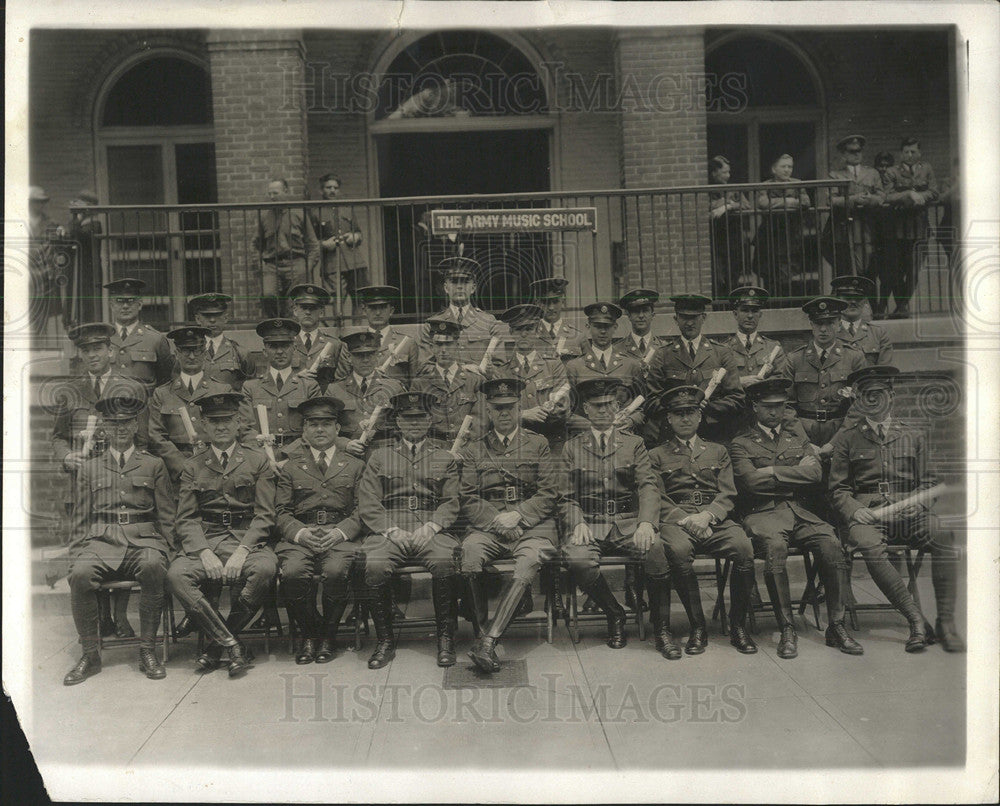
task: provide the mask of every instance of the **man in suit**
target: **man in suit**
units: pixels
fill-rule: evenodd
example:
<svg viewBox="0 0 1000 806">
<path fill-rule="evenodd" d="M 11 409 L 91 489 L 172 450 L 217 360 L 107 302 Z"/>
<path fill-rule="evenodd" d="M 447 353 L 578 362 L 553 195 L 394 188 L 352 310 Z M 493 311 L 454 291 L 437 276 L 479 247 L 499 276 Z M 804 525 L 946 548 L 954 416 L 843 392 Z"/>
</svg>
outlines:
<svg viewBox="0 0 1000 806">
<path fill-rule="evenodd" d="M 787 395 L 791 382 L 784 377 L 756 380 L 745 388 L 754 412 L 754 423 L 731 443 L 730 450 L 735 478 L 745 515 L 742 524 L 757 553 L 765 558 L 764 578 L 781 635 L 777 650 L 778 658 L 789 659 L 797 657 L 797 636 L 795 631 L 786 565 L 789 546 L 800 547 L 813 552 L 825 591 L 828 620 L 826 643 L 848 654 L 861 655 L 864 649 L 846 632 L 840 582 L 846 567 L 842 546 L 834 528 L 813 511 L 809 499 L 821 498 L 823 476 L 821 464 L 798 420 L 786 416 Z"/>
<path fill-rule="evenodd" d="M 432 394 L 415 391 L 393 397 L 393 410 L 400 436 L 394 445 L 374 450 L 365 468 L 358 490 L 358 512 L 367 535 L 362 547 L 366 557 L 365 580 L 370 610 L 378 641 L 367 665 L 372 669 L 384 668 L 396 655 L 389 596 L 389 582 L 394 569 L 411 562 L 423 565 L 432 574 L 432 593 L 437 636 L 437 665 L 447 667 L 455 664 L 453 605 L 457 572 L 455 554 L 460 542 L 447 531 L 454 525 L 460 511 L 458 462 L 445 446 L 428 437 L 431 421 L 430 411 L 437 404 Z"/>
<path fill-rule="evenodd" d="M 659 299 L 659 293 L 653 290 L 637 288 L 629 291 L 621 297 L 618 304 L 623 309 L 631 324 L 631 332 L 626 336 L 615 339 L 615 343 L 623 352 L 639 361 L 642 365 L 644 372 L 648 371 L 649 364 L 656 349 L 666 344 L 667 338 L 651 334 L 651 327 L 655 312 L 655 306 Z"/>
<path fill-rule="evenodd" d="M 135 437 L 145 400 L 132 397 L 105 397 L 95 403 L 108 439 L 108 451 L 83 463 L 77 476 L 72 531 L 76 548 L 69 579 L 72 613 L 83 650 L 82 657 L 64 678 L 64 685 L 75 685 L 102 671 L 98 647 L 98 611 L 95 593 L 103 582 L 134 579 L 141 583 L 139 668 L 149 679 L 162 679 L 166 673 L 155 652 L 156 633 L 163 608 L 163 592 L 175 507 L 167 472 L 161 460 L 135 446 Z"/>
<path fill-rule="evenodd" d="M 866 277 L 850 275 L 833 277 L 831 284 L 831 294 L 842 300 L 846 306 L 841 314 L 840 328 L 837 334 L 837 340 L 842 344 L 860 351 L 869 365 L 882 364 L 892 364 L 893 346 L 885 327 L 862 320 L 864 303 L 875 299 L 876 290 L 874 281 Z"/>
<path fill-rule="evenodd" d="M 133 278 L 122 278 L 105 284 L 109 297 L 109 303 L 114 329 L 111 341 L 114 352 L 113 363 L 118 374 L 140 380 L 146 387 L 148 393 L 171 378 L 175 363 L 169 345 L 164 335 L 152 327 L 139 321 L 139 316 L 143 305 L 141 294 L 147 283 Z"/>
<path fill-rule="evenodd" d="M 359 537 L 361 529 L 356 510 L 356 493 L 365 462 L 345 452 L 346 441 L 338 437 L 340 418 L 344 411 L 343 402 L 335 397 L 320 396 L 301 402 L 298 407 L 303 423 L 303 449 L 285 464 L 278 475 L 276 497 L 276 524 L 280 539 L 275 550 L 278 557 L 282 597 L 290 616 L 301 630 L 302 638 L 295 660 L 297 664 L 327 663 L 335 657 L 337 632 L 349 597 L 349 575 L 360 554 Z M 313 574 L 322 574 L 323 614 L 317 611 Z"/>
<path fill-rule="evenodd" d="M 198 620 L 209 641 L 196 663 L 200 670 L 208 672 L 218 668 L 224 647 L 227 653 L 229 677 L 239 677 L 250 668 L 252 660 L 237 640 L 240 632 L 251 622 L 277 574 L 277 559 L 271 547 L 274 524 L 275 476 L 265 455 L 244 447 L 237 440 L 239 409 L 243 398 L 236 392 L 203 395 L 194 401 L 201 409 L 208 445 L 190 458 L 182 471 L 175 529 L 182 551 L 172 562 L 167 575 L 170 588 L 189 614 Z M 221 587 L 224 581 L 233 587 L 232 608 L 224 622 L 207 589 Z"/>
<path fill-rule="evenodd" d="M 861 552 L 873 581 L 909 623 L 910 633 L 905 645 L 906 652 L 918 652 L 938 640 L 947 652 L 965 652 L 965 644 L 954 622 L 961 554 L 949 532 L 934 528 L 931 501 L 915 502 L 895 512 L 885 513 L 881 509 L 935 486 L 924 434 L 899 422 L 893 413 L 894 381 L 899 369 L 887 364 L 859 368 L 848 377 L 856 402 L 856 408 L 863 419 L 842 429 L 834 438 L 829 483 L 832 504 L 847 530 L 846 549 Z M 904 582 L 886 554 L 889 540 L 925 549 L 931 556 L 932 579 L 937 607 L 937 622 L 934 628 L 927 622 Z"/>
<path fill-rule="evenodd" d="M 482 425 L 478 403 L 478 386 L 482 378 L 478 373 L 460 364 L 456 356 L 460 349 L 461 327 L 456 321 L 434 317 L 428 320 L 425 326 L 430 334 L 429 341 L 434 351 L 430 360 L 422 365 L 411 385 L 412 391 L 432 394 L 437 401 L 431 411 L 433 437 L 450 442 L 455 439 L 466 416 L 471 414 L 477 419 L 471 436 L 478 435 Z"/>
<path fill-rule="evenodd" d="M 289 290 L 292 309 L 292 317 L 299 325 L 300 329 L 295 338 L 291 366 L 298 373 L 304 377 L 316 378 L 312 368 L 327 365 L 334 367 L 334 376 L 337 380 L 347 377 L 350 371 L 350 361 L 342 341 L 328 329 L 320 327 L 324 309 L 330 300 L 330 294 L 319 285 L 301 284 Z"/>
<path fill-rule="evenodd" d="M 544 437 L 520 428 L 520 403 L 526 382 L 514 377 L 500 377 L 482 382 L 481 390 L 486 402 L 489 428 L 484 436 L 470 443 L 463 452 L 461 497 L 471 528 L 462 545 L 462 571 L 468 587 L 474 626 L 478 641 L 469 654 L 476 666 L 488 673 L 499 671 L 500 665 L 494 648 L 518 610 L 542 564 L 554 558 L 558 543 L 555 509 L 560 487 L 560 472 Z M 493 619 L 487 625 L 487 603 L 482 579 L 485 566 L 498 559 L 513 556 L 515 567 L 512 578 L 500 596 Z"/>
<path fill-rule="evenodd" d="M 390 323 L 401 293 L 397 287 L 389 286 L 369 286 L 357 289 L 357 295 L 369 330 L 378 336 L 376 360 L 376 367 L 381 367 L 388 358 L 390 363 L 384 374 L 399 381 L 406 387 L 418 371 L 420 360 L 420 350 L 418 342 L 393 327 Z"/>
<path fill-rule="evenodd" d="M 730 642 L 740 653 L 753 654 L 758 649 L 745 628 L 754 580 L 753 548 L 747 535 L 730 517 L 735 501 L 736 491 L 729 454 L 722 445 L 705 441 L 697 435 L 705 395 L 697 386 L 683 385 L 667 391 L 660 402 L 672 434 L 670 438 L 650 453 L 651 470 L 659 477 L 662 497 L 660 512 L 660 533 L 664 542 L 674 585 L 688 615 L 691 631 L 685 649 L 688 654 L 701 654 L 707 645 L 707 626 L 701 603 L 698 581 L 693 566 L 694 555 L 704 551 L 733 562 L 730 580 Z"/>
<path fill-rule="evenodd" d="M 589 426 L 587 431 L 571 438 L 564 447 L 563 462 L 567 475 L 561 510 L 567 542 L 563 550 L 577 584 L 597 605 L 607 618 L 609 647 L 616 649 L 626 646 L 625 612 L 613 594 L 600 570 L 598 559 L 602 554 L 625 554 L 642 559 L 647 578 L 656 650 L 669 659 L 677 659 L 681 654 L 668 629 L 668 600 L 669 570 L 663 544 L 656 532 L 660 512 L 657 482 L 641 438 L 615 428 L 620 379 L 595 377 L 582 381 L 577 388 Z"/>
<path fill-rule="evenodd" d="M 582 351 L 580 344 L 586 337 L 585 333 L 565 320 L 564 313 L 568 280 L 562 277 L 536 279 L 529 285 L 529 294 L 532 302 L 542 308 L 543 315 L 538 327 L 542 342 L 542 353 L 545 358 L 555 358 L 565 361 L 580 355 Z"/>
<path fill-rule="evenodd" d="M 242 391 L 243 383 L 256 374 L 256 364 L 252 356 L 235 342 L 224 335 L 222 327 L 227 318 L 232 298 L 228 295 L 217 293 L 208 293 L 191 297 L 188 304 L 190 314 L 196 324 L 208 330 L 205 342 L 206 351 L 204 370 L 208 379 L 230 386 L 234 391 Z"/>
</svg>

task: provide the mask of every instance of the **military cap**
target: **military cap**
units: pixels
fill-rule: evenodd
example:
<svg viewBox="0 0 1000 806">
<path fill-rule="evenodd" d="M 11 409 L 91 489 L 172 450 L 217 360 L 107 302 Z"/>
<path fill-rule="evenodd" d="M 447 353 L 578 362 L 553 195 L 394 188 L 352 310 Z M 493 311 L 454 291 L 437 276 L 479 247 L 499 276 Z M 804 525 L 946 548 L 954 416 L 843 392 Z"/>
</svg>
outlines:
<svg viewBox="0 0 1000 806">
<path fill-rule="evenodd" d="M 35 201 L 46 202 L 50 200 L 50 198 L 40 186 L 29 186 L 29 201 Z"/>
<path fill-rule="evenodd" d="M 757 402 L 782 402 L 787 401 L 789 391 L 793 384 L 792 380 L 780 377 L 772 377 L 751 382 L 744 387 L 746 394 L 753 400 Z"/>
<path fill-rule="evenodd" d="M 305 400 L 296 406 L 296 410 L 303 418 L 316 417 L 339 419 L 345 407 L 344 401 L 332 396 L 315 396 Z"/>
<path fill-rule="evenodd" d="M 614 324 L 623 314 L 623 310 L 617 305 L 613 303 L 595 302 L 584 307 L 584 312 L 590 323 L 601 323 Z"/>
<path fill-rule="evenodd" d="M 674 303 L 676 313 L 679 312 L 703 313 L 712 303 L 712 299 L 707 296 L 699 294 L 682 294 L 670 296 L 670 301 Z"/>
<path fill-rule="evenodd" d="M 437 264 L 437 269 L 443 273 L 445 280 L 475 279 L 476 275 L 481 272 L 481 266 L 477 261 L 471 258 L 460 256 L 453 256 L 442 260 Z"/>
<path fill-rule="evenodd" d="M 146 406 L 145 398 L 122 395 L 102 397 L 95 403 L 95 407 L 104 420 L 111 421 L 127 421 L 136 418 Z"/>
<path fill-rule="evenodd" d="M 211 331 L 207 328 L 195 325 L 188 325 L 172 330 L 167 334 L 167 338 L 174 342 L 178 348 L 187 347 L 204 346 L 206 338 L 211 335 Z"/>
<path fill-rule="evenodd" d="M 528 303 L 516 305 L 508 308 L 498 315 L 498 319 L 503 322 L 509 325 L 512 330 L 518 328 L 535 328 L 545 312 L 540 306 Z"/>
<path fill-rule="evenodd" d="M 692 408 L 699 408 L 701 403 L 704 399 L 704 393 L 697 386 L 689 385 L 680 385 L 670 388 L 661 394 L 661 406 L 667 413 Z"/>
<path fill-rule="evenodd" d="M 438 342 L 445 342 L 457 339 L 461 331 L 461 327 L 457 322 L 432 317 L 427 320 L 430 331 L 431 341 Z"/>
<path fill-rule="evenodd" d="M 742 286 L 733 290 L 730 294 L 730 301 L 734 309 L 742 305 L 755 305 L 759 307 L 763 307 L 769 299 L 769 292 L 764 288 L 757 286 Z"/>
<path fill-rule="evenodd" d="M 843 152 L 850 144 L 856 144 L 863 149 L 867 141 L 863 135 L 857 134 L 853 134 L 841 138 L 836 144 L 836 150 Z"/>
<path fill-rule="evenodd" d="M 189 311 L 192 316 L 199 313 L 225 313 L 229 305 L 232 301 L 232 297 L 225 294 L 212 292 L 194 296 L 191 297 L 188 302 Z"/>
<path fill-rule="evenodd" d="M 116 332 L 114 327 L 110 324 L 102 322 L 95 322 L 78 325 L 72 328 L 68 333 L 69 339 L 78 347 L 90 344 L 101 343 L 110 343 L 112 335 Z"/>
<path fill-rule="evenodd" d="M 139 296 L 147 284 L 143 281 L 135 278 L 120 278 L 104 284 L 104 288 L 108 290 L 111 295 L 116 295 Z"/>
<path fill-rule="evenodd" d="M 261 337 L 265 344 L 272 343 L 280 343 L 293 341 L 296 335 L 300 332 L 301 328 L 299 324 L 293 320 L 282 318 L 275 318 L 262 321 L 256 327 L 257 334 Z"/>
<path fill-rule="evenodd" d="M 860 387 L 871 387 L 876 385 L 891 389 L 894 378 L 899 375 L 899 370 L 895 366 L 887 365 L 870 365 L 852 372 L 847 378 L 848 384 L 856 390 Z"/>
<path fill-rule="evenodd" d="M 199 407 L 204 417 L 209 418 L 224 418 L 232 416 L 238 413 L 241 403 L 244 399 L 241 394 L 234 392 L 218 392 L 203 394 L 191 401 Z"/>
<path fill-rule="evenodd" d="M 357 289 L 355 293 L 360 301 L 364 304 L 370 305 L 387 304 L 396 304 L 400 296 L 400 288 L 386 285 L 384 286 L 369 286 Z"/>
<path fill-rule="evenodd" d="M 874 281 L 866 277 L 851 275 L 841 275 L 832 279 L 831 283 L 832 293 L 841 297 L 858 297 L 869 298 L 874 296 L 876 289 Z"/>
<path fill-rule="evenodd" d="M 394 414 L 398 416 L 403 415 L 427 414 L 438 401 L 437 395 L 429 392 L 404 392 L 393 396 L 390 401 Z"/>
<path fill-rule="evenodd" d="M 619 305 L 623 308 L 627 310 L 640 307 L 655 305 L 659 300 L 660 296 L 658 292 L 654 290 L 638 288 L 629 291 L 620 298 Z"/>
<path fill-rule="evenodd" d="M 324 306 L 328 304 L 331 297 L 328 291 L 320 286 L 308 284 L 297 284 L 288 291 L 287 297 L 296 303 L 312 303 L 320 306 Z"/>
<path fill-rule="evenodd" d="M 561 277 L 553 277 L 539 279 L 532 282 L 529 287 L 529 291 L 533 299 L 543 300 L 564 297 L 569 283 L 568 279 Z"/>
<path fill-rule="evenodd" d="M 497 378 L 483 381 L 479 384 L 479 390 L 489 402 L 498 403 L 510 403 L 519 401 L 525 385 L 524 381 L 516 378 Z"/>
<path fill-rule="evenodd" d="M 359 329 L 345 334 L 342 338 L 349 352 L 353 354 L 362 353 L 369 353 L 376 352 L 380 349 L 381 339 L 380 335 L 372 332 L 366 329 Z"/>
<path fill-rule="evenodd" d="M 843 310 L 848 306 L 844 301 L 835 297 L 822 296 L 811 299 L 802 306 L 802 311 L 805 312 L 811 321 L 816 322 L 824 321 L 839 318 Z"/>
<path fill-rule="evenodd" d="M 607 402 L 611 400 L 617 400 L 617 391 L 625 386 L 620 379 L 599 377 L 590 377 L 579 381 L 576 386 L 576 393 L 586 402 Z"/>
</svg>

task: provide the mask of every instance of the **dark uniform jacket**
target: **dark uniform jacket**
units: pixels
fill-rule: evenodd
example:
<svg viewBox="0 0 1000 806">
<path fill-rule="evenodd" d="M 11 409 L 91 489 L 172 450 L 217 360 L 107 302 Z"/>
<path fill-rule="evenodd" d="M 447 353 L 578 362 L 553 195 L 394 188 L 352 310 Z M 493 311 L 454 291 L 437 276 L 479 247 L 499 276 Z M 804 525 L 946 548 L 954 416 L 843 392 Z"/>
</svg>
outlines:
<svg viewBox="0 0 1000 806">
<path fill-rule="evenodd" d="M 582 354 L 583 350 L 582 344 L 588 338 L 586 333 L 570 324 L 563 317 L 553 335 L 544 321 L 539 323 L 538 328 L 543 344 L 541 351 L 545 358 L 566 361 Z"/>
<path fill-rule="evenodd" d="M 411 384 L 411 392 L 432 392 L 438 396 L 438 402 L 431 410 L 433 435 L 442 440 L 453 440 L 457 434 L 465 417 L 471 414 L 476 418 L 471 436 L 476 438 L 482 431 L 483 412 L 479 403 L 478 387 L 483 377 L 459 365 L 453 379 L 450 383 L 443 377 L 436 362 L 432 360 L 422 366 Z"/>
<path fill-rule="evenodd" d="M 751 350 L 747 351 L 744 334 L 738 332 L 722 342 L 723 346 L 728 348 L 733 356 L 739 377 L 757 375 L 768 360 L 774 348 L 778 347 L 778 352 L 774 360 L 770 372 L 764 377 L 780 377 L 787 373 L 788 357 L 778 341 L 765 337 L 759 333 L 755 333 L 751 342 Z"/>
<path fill-rule="evenodd" d="M 244 382 L 256 375 L 256 363 L 252 356 L 231 339 L 223 336 L 219 347 L 212 357 L 206 352 L 203 370 L 210 379 L 219 383 L 226 384 L 236 391 L 241 391 Z"/>
<path fill-rule="evenodd" d="M 911 166 L 902 162 L 887 170 L 887 177 L 891 178 L 892 187 L 886 190 L 886 199 L 893 209 L 891 219 L 895 226 L 895 237 L 904 240 L 917 240 L 925 238 L 928 224 L 925 205 L 939 199 L 939 186 L 932 166 L 924 162 L 917 162 Z M 909 195 L 910 190 L 920 193 L 924 201 L 924 205 L 915 205 Z"/>
<path fill-rule="evenodd" d="M 358 490 L 358 511 L 364 527 L 371 533 L 385 533 L 394 527 L 410 532 L 428 522 L 433 522 L 447 530 L 455 523 L 460 511 L 459 491 L 460 487 L 459 468 L 455 457 L 438 441 L 426 437 L 418 449 L 415 459 L 411 458 L 405 444 L 400 439 L 392 446 L 374 449 L 366 466 Z"/>
<path fill-rule="evenodd" d="M 812 415 L 818 410 L 826 411 L 829 416 L 843 417 L 851 401 L 840 393 L 848 386 L 847 379 L 852 372 L 867 366 L 866 358 L 858 351 L 836 341 L 828 350 L 825 366 L 820 367 L 820 354 L 816 349 L 814 343 L 810 342 L 794 350 L 788 356 L 789 361 L 785 376 L 793 381 L 790 396 L 801 416 L 816 419 Z"/>
<path fill-rule="evenodd" d="M 469 304 L 463 315 L 456 353 L 459 364 L 480 364 L 492 337 L 503 337 L 508 334 L 508 328 L 491 314 Z M 433 346 L 430 336 L 430 325 L 425 322 L 421 327 L 420 344 L 424 360 L 428 362 L 433 353 Z M 454 322 L 458 321 L 449 304 L 442 312 L 434 314 L 433 318 Z"/>
<path fill-rule="evenodd" d="M 121 339 L 121 325 L 115 325 L 115 332 L 110 339 L 113 350 L 112 367 L 118 375 L 139 379 L 149 390 L 170 380 L 175 364 L 169 343 L 164 335 L 149 325 L 140 322 L 135 325 L 124 344 Z"/>
<path fill-rule="evenodd" d="M 691 453 L 675 436 L 649 453 L 652 469 L 659 482 L 662 495 L 661 523 L 675 522 L 689 514 L 709 510 L 720 522 L 728 518 L 734 506 L 736 491 L 730 457 L 724 446 L 706 441 L 697 436 Z"/>
<path fill-rule="evenodd" d="M 651 349 L 655 350 L 667 344 L 669 340 L 666 336 L 652 335 L 646 335 L 646 351 L 641 351 L 632 333 L 623 337 L 615 338 L 614 344 L 622 354 L 630 356 L 641 363 L 644 373 L 648 371 L 649 364 L 646 360 L 648 355 L 650 363 L 653 357 L 649 355 Z"/>
<path fill-rule="evenodd" d="M 847 347 L 851 347 L 863 354 L 869 365 L 882 365 L 892 363 L 893 345 L 885 329 L 878 325 L 868 323 L 856 322 L 856 333 L 852 336 L 848 330 L 841 325 L 837 335 L 837 342 Z"/>
<path fill-rule="evenodd" d="M 319 388 L 315 381 L 297 376 L 294 372 L 290 374 L 279 393 L 269 367 L 265 368 L 262 375 L 245 383 L 242 391 L 250 406 L 252 418 L 251 422 L 253 433 L 261 433 L 257 405 L 264 405 L 267 409 L 270 432 L 276 439 L 276 444 L 286 444 L 301 436 L 302 425 L 301 416 L 295 409 L 303 400 L 319 395 Z"/>
<path fill-rule="evenodd" d="M 361 432 L 360 422 L 370 417 L 375 408 L 381 405 L 388 405 L 392 397 L 405 391 L 402 384 L 398 380 L 387 377 L 376 371 L 368 379 L 368 385 L 364 397 L 353 372 L 346 378 L 331 384 L 327 389 L 327 395 L 340 399 L 344 404 L 344 410 L 341 416 L 341 426 L 340 435 L 348 439 L 357 439 Z M 388 412 L 384 410 L 376 426 L 375 433 L 384 432 L 391 427 Z"/>
<path fill-rule="evenodd" d="M 420 347 L 416 339 L 408 336 L 389 325 L 381 333 L 381 345 L 377 355 L 376 369 L 380 368 L 386 360 L 392 356 L 389 364 L 384 373 L 388 377 L 394 378 L 407 386 L 418 371 L 420 364 Z M 399 355 L 395 355 L 393 351 L 406 338 L 406 342 Z M 347 361 L 350 365 L 350 357 L 348 352 Z"/>
<path fill-rule="evenodd" d="M 520 527 L 524 530 L 535 529 L 534 534 L 546 537 L 556 545 L 558 538 L 554 517 L 560 486 L 559 461 L 551 456 L 547 441 L 544 437 L 519 428 L 505 449 L 492 427 L 486 435 L 468 445 L 463 456 L 461 494 L 462 508 L 472 526 L 486 532 L 492 520 L 501 512 L 515 510 L 521 515 Z"/>
<path fill-rule="evenodd" d="M 339 381 L 349 374 L 351 366 L 349 355 L 343 342 L 334 334 L 323 328 L 318 328 L 312 334 L 312 343 L 310 349 L 306 350 L 301 334 L 295 336 L 291 365 L 294 371 L 311 369 L 314 364 L 329 343 L 330 350 L 320 363 L 320 366 L 329 366 L 335 368 L 334 378 Z"/>
<path fill-rule="evenodd" d="M 250 549 L 272 541 L 272 531 L 275 524 L 275 477 L 264 454 L 237 444 L 224 471 L 211 445 L 207 446 L 193 455 L 186 463 L 181 478 L 175 530 L 183 552 L 195 558 L 206 547 L 214 551 L 225 539 L 233 539 Z"/>
</svg>

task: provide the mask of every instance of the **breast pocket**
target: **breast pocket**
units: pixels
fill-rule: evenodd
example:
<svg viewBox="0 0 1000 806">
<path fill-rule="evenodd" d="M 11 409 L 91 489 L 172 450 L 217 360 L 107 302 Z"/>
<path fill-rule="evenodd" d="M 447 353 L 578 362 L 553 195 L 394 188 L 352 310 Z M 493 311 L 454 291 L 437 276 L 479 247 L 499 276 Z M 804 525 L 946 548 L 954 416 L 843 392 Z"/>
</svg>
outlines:
<svg viewBox="0 0 1000 806">
<path fill-rule="evenodd" d="M 155 351 L 139 348 L 131 348 L 128 352 L 131 362 L 151 363 L 155 363 L 157 359 Z"/>
<path fill-rule="evenodd" d="M 132 486 L 132 494 L 134 498 L 134 503 L 137 507 L 148 508 L 154 505 L 154 497 L 155 483 L 153 478 L 149 476 L 138 476 L 134 475 L 129 478 Z"/>
<path fill-rule="evenodd" d="M 850 457 L 850 464 L 855 475 L 873 469 L 878 473 L 880 461 L 876 450 L 872 448 L 868 448 L 852 454 Z"/>
<path fill-rule="evenodd" d="M 241 503 L 249 504 L 254 502 L 255 492 L 255 481 L 249 474 L 236 474 L 228 478 L 226 485 L 229 495 Z"/>
</svg>

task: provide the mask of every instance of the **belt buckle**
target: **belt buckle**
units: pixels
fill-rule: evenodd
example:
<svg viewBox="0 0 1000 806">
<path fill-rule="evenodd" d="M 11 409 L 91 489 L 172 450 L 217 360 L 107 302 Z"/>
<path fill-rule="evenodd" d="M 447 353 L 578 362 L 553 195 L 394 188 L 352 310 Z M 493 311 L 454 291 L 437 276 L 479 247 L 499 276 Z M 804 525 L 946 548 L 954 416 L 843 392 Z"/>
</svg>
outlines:
<svg viewBox="0 0 1000 806">
<path fill-rule="evenodd" d="M 691 495 L 691 503 L 694 505 L 699 506 L 703 504 L 701 491 L 694 491 Z"/>
<path fill-rule="evenodd" d="M 516 486 L 505 486 L 505 502 L 510 503 L 515 503 L 518 501 L 517 490 Z"/>
<path fill-rule="evenodd" d="M 130 525 L 130 513 L 126 512 L 118 512 L 117 515 L 117 521 L 118 525 Z"/>
<path fill-rule="evenodd" d="M 222 525 L 228 528 L 232 526 L 232 513 L 229 509 L 221 513 L 221 521 Z"/>
<path fill-rule="evenodd" d="M 816 413 L 815 422 L 826 422 L 828 418 L 828 412 L 825 410 L 816 410 L 815 415 Z"/>
<path fill-rule="evenodd" d="M 315 513 L 315 523 L 318 525 L 325 525 L 327 522 L 327 512 L 324 510 L 320 510 Z"/>
<path fill-rule="evenodd" d="M 617 514 L 617 503 L 615 499 L 607 499 L 605 509 L 605 514 L 608 516 L 613 516 Z"/>
<path fill-rule="evenodd" d="M 887 496 L 890 492 L 890 486 L 889 482 L 878 482 L 878 491 L 880 495 Z"/>
<path fill-rule="evenodd" d="M 408 497 L 408 509 L 411 511 L 416 511 L 418 508 L 418 500 L 416 495 L 412 495 Z"/>
</svg>

